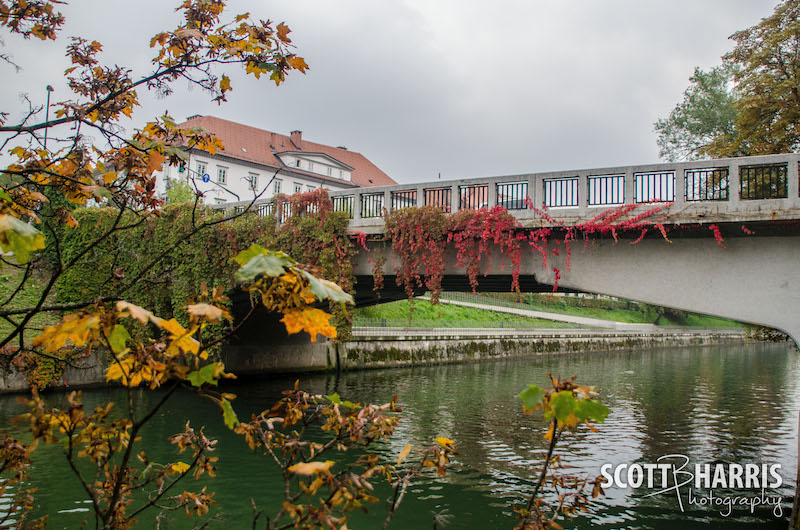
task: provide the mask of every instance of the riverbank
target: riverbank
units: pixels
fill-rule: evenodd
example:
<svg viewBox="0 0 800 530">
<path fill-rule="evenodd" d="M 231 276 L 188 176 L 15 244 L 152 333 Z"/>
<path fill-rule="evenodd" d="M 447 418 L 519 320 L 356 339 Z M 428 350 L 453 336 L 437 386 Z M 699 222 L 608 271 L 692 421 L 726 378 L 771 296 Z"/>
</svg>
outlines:
<svg viewBox="0 0 800 530">
<path fill-rule="evenodd" d="M 526 329 L 415 329 L 359 328 L 353 330 L 353 340 L 336 346 L 331 361 L 339 370 L 351 370 L 466 362 L 494 359 L 548 355 L 617 351 L 654 348 L 742 344 L 747 339 L 743 330 L 695 330 L 677 329 L 655 330 L 646 332 L 585 329 L 532 330 Z"/>
<path fill-rule="evenodd" d="M 277 346 L 260 344 L 228 345 L 221 357 L 229 372 L 243 376 L 351 370 L 472 362 L 484 360 L 591 352 L 622 351 L 655 348 L 741 344 L 748 340 L 743 329 L 663 329 L 647 332 L 589 329 L 541 329 L 411 328 L 354 328 L 352 341 L 344 343 L 295 343 Z M 51 388 L 57 390 L 100 387 L 107 385 L 104 375 L 108 360 L 103 352 L 95 351 L 90 355 L 65 368 L 57 383 Z M 26 392 L 30 388 L 25 374 L 11 370 L 0 379 L 0 393 Z"/>
</svg>

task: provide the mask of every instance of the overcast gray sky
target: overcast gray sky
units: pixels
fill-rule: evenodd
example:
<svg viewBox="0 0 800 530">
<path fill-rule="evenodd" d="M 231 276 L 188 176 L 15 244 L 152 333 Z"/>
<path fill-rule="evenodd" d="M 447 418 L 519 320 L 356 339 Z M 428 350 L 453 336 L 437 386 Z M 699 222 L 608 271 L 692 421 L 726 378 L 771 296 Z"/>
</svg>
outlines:
<svg viewBox="0 0 800 530">
<path fill-rule="evenodd" d="M 293 30 L 291 37 L 311 68 L 306 75 L 296 75 L 280 86 L 229 70 L 233 86 L 228 103 L 217 107 L 204 92 L 178 83 L 172 96 L 162 100 L 140 93 L 141 107 L 130 126 L 137 126 L 167 110 L 181 120 L 192 114 L 210 114 L 284 134 L 299 128 L 306 139 L 332 145 L 343 145 L 363 153 L 398 182 L 481 176 L 655 162 L 659 158 L 652 123 L 669 112 L 680 100 L 695 66 L 712 68 L 732 46 L 729 36 L 771 14 L 778 0 L 494 0 L 296 0 L 229 1 L 227 16 L 249 11 L 254 17 L 286 22 Z M 62 36 L 78 35 L 104 43 L 104 61 L 132 66 L 135 75 L 149 72 L 150 36 L 176 25 L 175 0 L 77 0 L 62 9 L 69 19 Z M 54 86 L 53 102 L 70 96 L 63 79 L 65 38 L 54 44 L 5 37 L 5 49 L 24 69 L 19 74 L 2 64 L 1 109 L 19 117 L 19 93 L 27 93 L 33 101 L 44 103 L 46 84 Z"/>
</svg>

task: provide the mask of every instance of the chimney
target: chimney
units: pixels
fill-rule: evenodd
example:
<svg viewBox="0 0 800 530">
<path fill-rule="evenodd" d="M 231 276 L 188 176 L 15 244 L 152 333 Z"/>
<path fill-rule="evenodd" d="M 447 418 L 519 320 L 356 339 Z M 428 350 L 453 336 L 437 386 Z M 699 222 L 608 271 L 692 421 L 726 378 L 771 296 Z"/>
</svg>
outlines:
<svg viewBox="0 0 800 530">
<path fill-rule="evenodd" d="M 277 151 L 277 146 L 278 144 L 277 137 L 276 133 L 272 132 L 270 132 L 270 144 L 269 146 L 271 150 L 276 151 Z"/>
<path fill-rule="evenodd" d="M 296 130 L 295 131 L 291 131 L 290 136 L 291 141 L 295 146 L 297 149 L 302 150 L 302 144 L 301 146 L 302 138 L 302 131 Z"/>
</svg>

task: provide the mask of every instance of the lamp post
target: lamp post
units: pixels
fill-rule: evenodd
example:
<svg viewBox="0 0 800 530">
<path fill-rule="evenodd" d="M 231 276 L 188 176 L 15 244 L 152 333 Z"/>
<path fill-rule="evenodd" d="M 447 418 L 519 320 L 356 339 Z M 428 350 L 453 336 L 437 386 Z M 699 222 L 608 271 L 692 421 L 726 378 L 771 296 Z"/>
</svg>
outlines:
<svg viewBox="0 0 800 530">
<path fill-rule="evenodd" d="M 50 97 L 51 91 L 52 93 L 54 89 L 51 85 L 47 85 L 46 88 L 47 94 L 46 111 L 46 115 L 45 122 L 49 122 L 49 117 Z M 49 127 L 45 127 L 44 138 L 44 148 L 47 149 L 47 136 Z"/>
</svg>

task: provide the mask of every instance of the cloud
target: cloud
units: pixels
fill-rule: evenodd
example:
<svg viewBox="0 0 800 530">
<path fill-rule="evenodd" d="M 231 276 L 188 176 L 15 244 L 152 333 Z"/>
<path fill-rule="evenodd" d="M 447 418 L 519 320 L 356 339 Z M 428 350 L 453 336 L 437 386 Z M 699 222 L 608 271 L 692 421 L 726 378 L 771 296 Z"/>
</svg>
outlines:
<svg viewBox="0 0 800 530">
<path fill-rule="evenodd" d="M 229 2 L 229 14 L 250 11 L 253 17 L 288 22 L 297 51 L 312 67 L 307 75 L 294 76 L 280 87 L 239 74 L 231 75 L 234 87 L 228 104 L 218 107 L 201 91 L 177 82 L 175 95 L 162 99 L 141 93 L 142 108 L 129 126 L 135 126 L 167 110 L 180 119 L 192 114 L 212 114 L 281 133 L 300 128 L 308 139 L 361 151 L 398 181 L 431 180 L 441 171 L 443 177 L 476 176 L 653 162 L 658 155 L 651 123 L 668 112 L 680 99 L 695 66 L 710 67 L 732 46 L 726 37 L 770 14 L 776 3 L 745 0 L 679 0 L 658 3 L 629 0 L 534 1 L 408 0 L 382 3 L 371 0 L 316 0 L 257 3 L 236 0 Z M 76 34 L 103 42 L 105 61 L 133 66 L 138 75 L 150 71 L 149 37 L 179 20 L 169 3 L 153 0 L 137 2 L 82 0 L 64 8 L 70 21 L 64 35 Z M 46 84 L 55 86 L 54 99 L 70 97 L 61 75 L 66 65 L 62 46 L 7 37 L 5 46 L 26 69 L 20 74 L 5 72 L 6 81 L 0 89 L 5 112 L 19 107 L 16 94 L 24 91 L 43 105 Z"/>
</svg>

